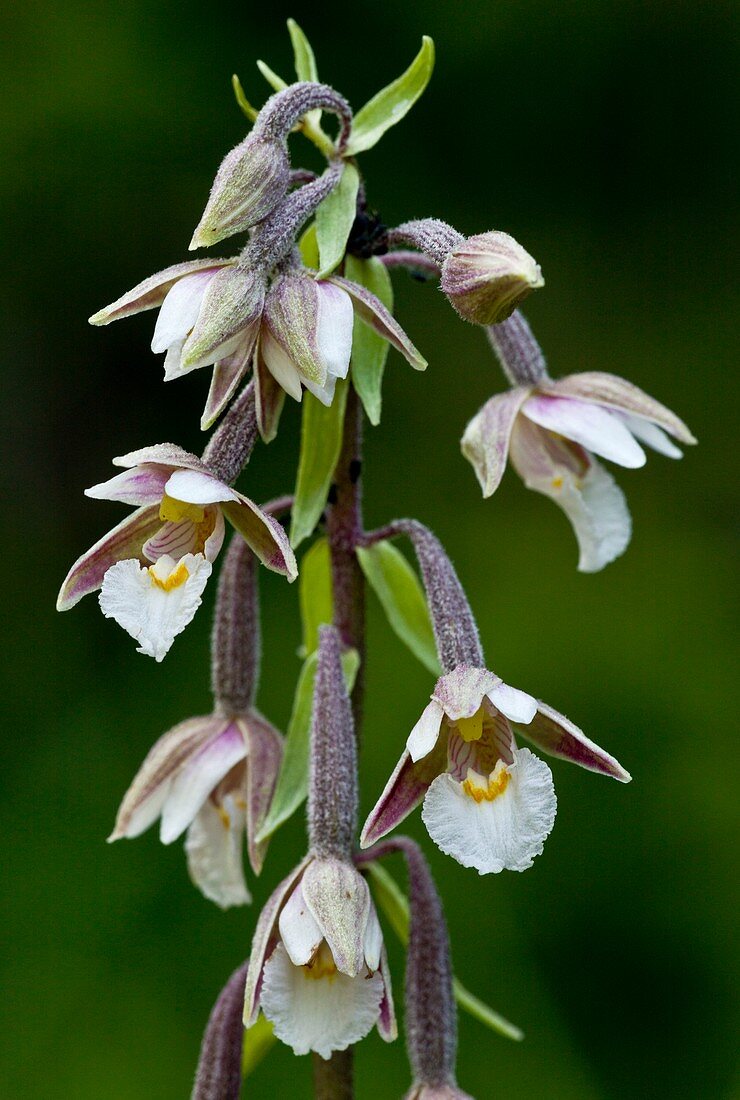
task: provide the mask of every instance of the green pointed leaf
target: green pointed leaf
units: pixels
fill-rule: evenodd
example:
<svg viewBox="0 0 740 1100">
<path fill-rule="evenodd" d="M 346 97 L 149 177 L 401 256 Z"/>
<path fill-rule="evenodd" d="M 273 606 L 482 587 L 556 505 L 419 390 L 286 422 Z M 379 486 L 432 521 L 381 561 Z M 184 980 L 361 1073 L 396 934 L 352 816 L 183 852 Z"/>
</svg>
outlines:
<svg viewBox="0 0 740 1100">
<path fill-rule="evenodd" d="M 404 117 L 425 89 L 431 77 L 434 66 L 434 44 L 431 38 L 423 36 L 421 49 L 409 68 L 398 78 L 373 97 L 355 116 L 345 156 L 352 156 L 373 147 L 385 132 Z"/>
<path fill-rule="evenodd" d="M 383 375 L 390 345 L 385 339 L 356 315 L 354 320 L 351 367 L 353 384 L 361 400 L 370 423 L 375 426 L 380 422 L 382 396 L 381 392 Z M 390 276 L 385 266 L 377 256 L 362 260 L 348 254 L 345 263 L 345 276 L 371 291 L 392 314 L 393 311 L 393 290 Z"/>
<path fill-rule="evenodd" d="M 306 659 L 301 670 L 296 688 L 292 712 L 286 736 L 282 763 L 270 808 L 257 836 L 258 843 L 266 839 L 293 814 L 306 798 L 308 790 L 311 715 L 318 652 L 314 651 Z M 351 693 L 359 666 L 359 656 L 355 650 L 348 650 L 341 656 L 347 690 Z"/>
<path fill-rule="evenodd" d="M 317 234 L 320 263 L 319 277 L 326 277 L 337 267 L 343 258 L 349 234 L 356 216 L 356 204 L 359 185 L 359 174 L 355 165 L 346 162 L 339 183 L 317 208 L 316 215 Z"/>
<path fill-rule="evenodd" d="M 274 91 L 281 91 L 289 85 L 279 76 L 262 60 L 257 60 L 256 64 L 261 74 Z"/>
<path fill-rule="evenodd" d="M 392 629 L 423 665 L 437 678 L 441 673 L 431 621 L 425 595 L 419 578 L 403 554 L 387 540 L 366 548 L 358 548 L 357 553 L 360 564 L 366 578 L 378 597 Z"/>
<path fill-rule="evenodd" d="M 328 408 L 307 391 L 303 397 L 303 405 L 300 454 L 296 487 L 293 506 L 290 540 L 294 549 L 307 537 L 312 534 L 325 507 L 334 472 L 341 450 L 348 383 L 340 380 L 336 385 L 334 399 Z"/>
<path fill-rule="evenodd" d="M 296 74 L 299 81 L 318 82 L 318 73 L 313 49 L 301 28 L 294 19 L 288 18 L 287 23 L 293 49 Z"/>
<path fill-rule="evenodd" d="M 232 76 L 232 87 L 239 107 L 250 121 L 254 122 L 257 117 L 258 112 L 248 100 L 241 84 L 239 77 L 235 73 Z"/>
<path fill-rule="evenodd" d="M 318 629 L 321 624 L 333 622 L 333 596 L 330 558 L 328 540 L 320 537 L 302 558 L 299 575 L 299 598 L 303 635 L 303 642 L 299 655 L 304 659 L 318 648 Z"/>
<path fill-rule="evenodd" d="M 255 1023 L 245 1031 L 243 1041 L 241 1073 L 244 1080 L 251 1075 L 277 1042 L 277 1038 L 274 1034 L 272 1023 L 260 1014 Z"/>
<path fill-rule="evenodd" d="M 374 897 L 403 946 L 408 945 L 410 920 L 408 900 L 390 874 L 376 862 L 363 866 L 372 881 Z M 457 978 L 453 978 L 453 990 L 458 1006 L 495 1032 L 511 1040 L 520 1041 L 524 1038 L 524 1033 L 515 1025 L 496 1012 L 468 990 Z"/>
<path fill-rule="evenodd" d="M 300 238 L 298 244 L 304 266 L 317 270 L 319 266 L 319 258 L 317 238 L 316 224 L 314 220 L 303 233 Z"/>
</svg>

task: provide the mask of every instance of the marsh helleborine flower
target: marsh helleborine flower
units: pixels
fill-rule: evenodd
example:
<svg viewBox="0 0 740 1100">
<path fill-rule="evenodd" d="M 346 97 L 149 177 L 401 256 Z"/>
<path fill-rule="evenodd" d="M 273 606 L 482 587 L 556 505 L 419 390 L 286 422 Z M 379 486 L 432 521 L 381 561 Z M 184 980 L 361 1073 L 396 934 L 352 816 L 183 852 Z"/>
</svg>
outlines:
<svg viewBox="0 0 740 1100">
<path fill-rule="evenodd" d="M 249 862 L 256 875 L 261 870 L 267 843 L 258 844 L 255 838 L 272 797 L 282 756 L 282 736 L 254 709 L 237 716 L 216 713 L 183 721 L 160 738 L 149 753 L 123 799 L 110 840 L 138 837 L 160 817 L 160 840 L 169 845 L 186 832 L 185 848 L 190 876 L 205 896 L 223 908 L 247 903 L 252 900 L 243 874 L 242 845 L 246 833 Z"/>
<path fill-rule="evenodd" d="M 382 933 L 368 887 L 362 875 L 344 860 L 309 858 L 279 885 L 261 913 L 254 936 L 246 985 L 245 1026 L 255 1022 L 260 1008 L 274 1026 L 275 1034 L 299 1055 L 314 1051 L 327 1060 L 333 1051 L 345 1049 L 366 1036 L 374 1025 L 387 1042 L 397 1035 L 389 973 Z"/>
<path fill-rule="evenodd" d="M 100 606 L 105 616 L 113 618 L 140 643 L 139 650 L 162 661 L 176 637 L 193 618 L 224 538 L 226 516 L 265 566 L 294 580 L 297 573 L 295 558 L 282 527 L 246 497 L 215 477 L 199 458 L 171 444 L 157 444 L 113 460 L 115 465 L 126 467 L 124 472 L 86 491 L 87 496 L 135 505 L 137 510 L 100 540 L 73 565 L 59 593 L 57 609 L 66 610 L 92 591 L 100 590 Z"/>
<path fill-rule="evenodd" d="M 268 290 L 265 276 L 239 266 L 234 259 L 179 264 L 155 274 L 89 319 L 97 326 L 152 308 L 160 307 L 151 350 L 165 353 L 165 380 L 170 380 L 210 364 L 215 368 L 201 426 L 206 429 L 222 412 L 250 368 L 254 366 L 260 431 L 266 440 L 274 437 L 285 392 L 300 402 L 304 386 L 325 405 L 331 404 L 337 379 L 347 376 L 351 351 L 354 313 L 397 349 L 415 369 L 424 369 L 427 363 L 386 308 L 370 291 L 337 275 L 319 281 L 306 269 L 297 268 L 275 278 Z"/>
<path fill-rule="evenodd" d="M 487 669 L 461 665 L 438 680 L 430 701 L 408 739 L 406 747 L 384 791 L 364 826 L 360 845 L 367 847 L 392 829 L 423 800 L 422 818 L 430 835 L 440 849 L 481 874 L 509 869 L 521 871 L 531 866 L 555 823 L 556 801 L 550 768 L 527 748 L 517 748 L 515 730 L 545 752 L 625 782 L 631 778 L 616 760 L 588 739 L 582 731 L 561 714 L 526 693 L 509 686 Z"/>
<path fill-rule="evenodd" d="M 647 459 L 640 442 L 669 457 L 679 458 L 682 454 L 665 433 L 688 445 L 697 442 L 687 427 L 676 415 L 632 384 L 607 373 L 588 372 L 553 381 L 546 377 L 533 386 L 520 386 L 490 399 L 466 427 L 461 449 L 473 466 L 485 497 L 492 495 L 500 483 L 508 458 L 527 486 L 551 498 L 566 513 L 574 529 L 580 552 L 578 569 L 585 572 L 598 571 L 621 554 L 630 541 L 631 521 L 624 494 L 594 455 L 631 469 L 642 466 Z"/>
</svg>

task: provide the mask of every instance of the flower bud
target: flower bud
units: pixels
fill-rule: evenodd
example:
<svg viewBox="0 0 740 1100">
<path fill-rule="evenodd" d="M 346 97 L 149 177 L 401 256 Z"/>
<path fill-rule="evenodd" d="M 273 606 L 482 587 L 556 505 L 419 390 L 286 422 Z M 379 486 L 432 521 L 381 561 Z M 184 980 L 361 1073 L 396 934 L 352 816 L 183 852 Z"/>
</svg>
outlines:
<svg viewBox="0 0 740 1100">
<path fill-rule="evenodd" d="M 284 141 L 252 133 L 225 156 L 216 176 L 207 205 L 189 246 L 191 250 L 209 246 L 231 235 L 246 230 L 264 219 L 285 196 L 289 183 L 290 174 L 288 154 Z"/>
<path fill-rule="evenodd" d="M 544 282 L 539 265 L 513 238 L 504 232 L 494 231 L 471 237 L 452 248 L 442 267 L 441 288 L 462 318 L 481 325 L 496 324 L 506 319 L 532 290 L 543 286 Z"/>
</svg>

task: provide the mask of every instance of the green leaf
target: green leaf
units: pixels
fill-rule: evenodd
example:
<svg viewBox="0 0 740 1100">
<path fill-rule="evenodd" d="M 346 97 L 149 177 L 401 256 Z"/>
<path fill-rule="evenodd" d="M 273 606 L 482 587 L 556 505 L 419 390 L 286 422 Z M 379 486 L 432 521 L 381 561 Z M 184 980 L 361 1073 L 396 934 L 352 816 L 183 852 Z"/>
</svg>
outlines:
<svg viewBox="0 0 740 1100">
<path fill-rule="evenodd" d="M 300 454 L 293 508 L 290 538 L 291 544 L 294 548 L 313 532 L 325 506 L 333 475 L 341 449 L 348 384 L 346 380 L 337 382 L 332 406 L 326 407 L 316 398 L 307 392 L 303 396 L 303 405 Z"/>
<path fill-rule="evenodd" d="M 302 559 L 299 575 L 299 598 L 303 635 L 303 643 L 299 655 L 304 658 L 315 651 L 318 645 L 318 629 L 321 624 L 333 622 L 333 596 L 329 546 L 326 538 L 320 538 L 311 547 Z"/>
<path fill-rule="evenodd" d="M 245 94 L 239 78 L 236 74 L 232 74 L 232 86 L 238 105 L 249 120 L 254 122 L 257 117 L 258 112 L 248 100 Z"/>
<path fill-rule="evenodd" d="M 359 174 L 357 168 L 352 163 L 345 163 L 340 181 L 331 193 L 321 202 L 316 211 L 317 236 L 320 261 L 319 278 L 327 277 L 343 259 L 349 234 L 356 216 L 356 203 L 359 184 Z"/>
<path fill-rule="evenodd" d="M 299 81 L 318 82 L 318 74 L 314 52 L 303 31 L 294 19 L 288 18 L 287 24 L 293 48 L 296 74 Z"/>
<path fill-rule="evenodd" d="M 374 96 L 355 116 L 345 156 L 352 156 L 373 147 L 384 133 L 404 117 L 425 89 L 431 77 L 434 65 L 434 44 L 431 38 L 423 36 L 421 49 L 409 68 L 398 78 Z"/>
<path fill-rule="evenodd" d="M 244 1080 L 251 1075 L 277 1042 L 277 1038 L 274 1034 L 272 1023 L 261 1014 L 255 1023 L 245 1031 L 243 1041 L 241 1073 Z"/>
<path fill-rule="evenodd" d="M 375 862 L 362 867 L 373 881 L 373 893 L 376 901 L 385 914 L 393 930 L 404 946 L 408 945 L 410 920 L 408 900 L 390 874 Z M 524 1038 L 524 1033 L 515 1025 L 496 1012 L 468 990 L 457 978 L 453 978 L 453 990 L 458 1006 L 495 1032 L 511 1040 L 520 1041 Z"/>
<path fill-rule="evenodd" d="M 316 224 L 314 220 L 303 233 L 300 238 L 298 244 L 304 266 L 317 270 L 319 265 L 319 258 L 316 227 Z"/>
<path fill-rule="evenodd" d="M 357 549 L 358 558 L 366 578 L 378 597 L 392 629 L 423 665 L 435 676 L 441 675 L 432 626 L 425 595 L 419 578 L 403 554 L 388 541 L 382 541 L 370 547 Z"/>
<path fill-rule="evenodd" d="M 314 651 L 306 658 L 298 678 L 292 712 L 286 736 L 282 763 L 271 805 L 257 836 L 257 843 L 265 840 L 294 813 L 307 796 L 310 747 L 310 732 L 314 685 L 318 653 Z M 351 692 L 359 666 L 359 656 L 355 650 L 348 650 L 341 656 L 347 690 Z"/>
<path fill-rule="evenodd" d="M 380 422 L 382 397 L 381 392 L 384 369 L 390 345 L 383 337 L 356 315 L 354 320 L 351 367 L 353 382 L 371 424 L 375 426 Z M 345 263 L 345 276 L 371 291 L 392 314 L 393 311 L 393 291 L 390 276 L 384 264 L 376 257 L 362 260 L 348 254 Z"/>
<path fill-rule="evenodd" d="M 261 60 L 257 60 L 256 64 L 260 72 L 270 86 L 276 91 L 280 91 L 287 87 L 287 83 L 270 68 L 266 63 Z"/>
</svg>

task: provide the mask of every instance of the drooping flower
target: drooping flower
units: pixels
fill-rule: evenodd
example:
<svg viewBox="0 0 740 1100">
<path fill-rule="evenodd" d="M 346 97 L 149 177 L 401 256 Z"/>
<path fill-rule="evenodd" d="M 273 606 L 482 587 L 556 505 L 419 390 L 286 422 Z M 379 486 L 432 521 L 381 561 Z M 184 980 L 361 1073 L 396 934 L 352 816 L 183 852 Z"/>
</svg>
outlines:
<svg viewBox="0 0 740 1100">
<path fill-rule="evenodd" d="M 408 739 L 406 749 L 364 827 L 360 845 L 367 847 L 391 830 L 423 800 L 422 820 L 435 843 L 464 866 L 476 868 L 480 874 L 529 868 L 555 823 L 556 801 L 550 768 L 528 749 L 516 746 L 515 730 L 547 753 L 627 783 L 630 777 L 617 761 L 585 736 L 582 731 L 561 714 L 526 693 L 509 686 L 487 669 L 461 664 L 438 680 L 430 701 Z"/>
<path fill-rule="evenodd" d="M 146 280 L 89 320 L 99 326 L 149 308 L 160 307 L 151 350 L 165 353 L 165 380 L 172 380 L 200 367 L 214 365 L 213 377 L 201 425 L 207 429 L 225 408 L 250 368 L 254 366 L 259 427 L 265 440 L 273 438 L 286 392 L 300 402 L 304 386 L 326 405 L 331 404 L 337 379 L 346 377 L 350 360 L 354 312 L 400 352 L 417 369 L 425 369 L 426 362 L 382 303 L 367 289 L 336 275 L 318 281 L 309 271 L 299 268 L 276 277 L 268 289 L 266 276 L 238 264 L 234 259 L 175 265 Z"/>
<path fill-rule="evenodd" d="M 697 442 L 685 424 L 672 412 L 626 380 L 603 372 L 584 372 L 553 381 L 547 375 L 541 354 L 524 319 L 517 313 L 504 325 L 489 328 L 492 343 L 510 377 L 528 381 L 490 399 L 469 423 L 462 438 L 462 451 L 474 468 L 485 497 L 491 496 L 499 485 L 509 458 L 527 487 L 550 497 L 569 516 L 580 550 L 579 571 L 596 572 L 624 552 L 631 537 L 631 521 L 624 495 L 608 471 L 597 460 L 596 455 L 628 468 L 641 467 L 647 459 L 641 443 L 669 457 L 678 459 L 682 454 L 668 435 L 687 445 Z"/>
<path fill-rule="evenodd" d="M 245 1026 L 253 1025 L 260 1009 L 273 1024 L 276 1035 L 298 1055 L 314 1051 L 325 1059 L 364 1038 L 375 1025 L 386 1042 L 395 1038 L 397 1033 L 386 953 L 377 914 L 364 878 L 348 862 L 310 857 L 278 886 L 262 911 L 255 931 L 246 983 Z"/>
<path fill-rule="evenodd" d="M 161 661 L 178 635 L 193 618 L 224 538 L 226 516 L 265 566 L 293 580 L 297 574 L 296 561 L 282 527 L 249 499 L 214 476 L 199 458 L 172 444 L 157 444 L 113 460 L 125 471 L 87 491 L 88 496 L 136 505 L 136 510 L 75 562 L 61 588 L 57 603 L 58 610 L 67 610 L 89 593 L 100 590 L 100 604 L 105 617 L 112 617 L 140 643 L 139 650 Z"/>
<path fill-rule="evenodd" d="M 254 709 L 235 716 L 217 713 L 184 721 L 162 736 L 150 751 L 122 801 L 110 841 L 137 837 L 160 818 L 160 841 L 169 845 L 186 832 L 185 847 L 190 876 L 205 896 L 223 908 L 248 903 L 251 899 L 244 875 L 242 852 L 243 839 L 246 834 L 249 860 L 256 875 L 261 871 L 266 845 L 255 840 L 273 794 L 282 755 L 282 736 Z"/>
</svg>

